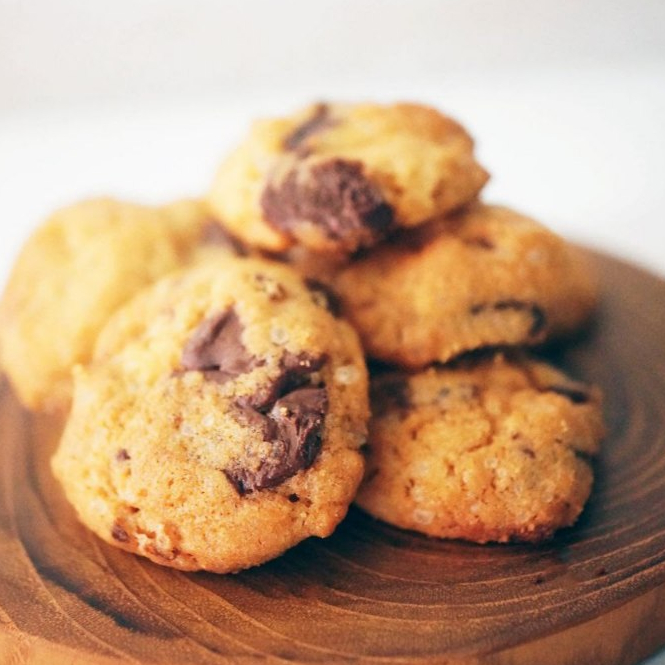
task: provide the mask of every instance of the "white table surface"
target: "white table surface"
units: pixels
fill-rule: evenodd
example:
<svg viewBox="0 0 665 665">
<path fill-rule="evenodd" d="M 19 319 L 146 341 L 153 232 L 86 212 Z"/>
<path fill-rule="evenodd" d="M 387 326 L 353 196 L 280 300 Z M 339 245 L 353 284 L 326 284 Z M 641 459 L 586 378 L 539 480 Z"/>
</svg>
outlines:
<svg viewBox="0 0 665 665">
<path fill-rule="evenodd" d="M 532 215 L 575 240 L 621 256 L 665 277 L 665 3 L 661 0 L 463 0 L 243 0 L 119 0 L 103 3 L 77 0 L 0 0 L 0 286 L 24 238 L 53 208 L 89 195 L 110 194 L 153 203 L 204 192 L 224 151 L 241 138 L 252 116 L 284 112 L 312 99 L 408 99 L 432 103 L 458 117 L 477 139 L 480 159 L 493 174 L 485 199 L 506 204 Z M 665 652 L 649 660 L 649 665 L 665 665 Z"/>
</svg>

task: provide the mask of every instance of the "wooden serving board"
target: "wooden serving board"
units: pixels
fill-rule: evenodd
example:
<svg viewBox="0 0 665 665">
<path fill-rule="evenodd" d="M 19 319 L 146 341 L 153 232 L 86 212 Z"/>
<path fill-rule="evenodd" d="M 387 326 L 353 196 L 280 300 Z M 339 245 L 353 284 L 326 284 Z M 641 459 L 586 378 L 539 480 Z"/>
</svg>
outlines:
<svg viewBox="0 0 665 665">
<path fill-rule="evenodd" d="M 0 390 L 0 663 L 90 665 L 129 663 L 172 665 L 218 665 L 222 663 L 473 663 L 546 665 L 635 663 L 665 643 L 665 282 L 611 258 L 597 256 L 605 298 L 597 326 L 582 340 L 553 354 L 577 376 L 599 383 L 606 391 L 606 412 L 611 431 L 596 467 L 597 480 L 593 496 L 578 525 L 561 533 L 547 546 L 481 546 L 432 540 L 385 526 L 354 510 L 329 540 L 310 539 L 273 562 L 238 575 L 186 574 L 166 569 L 105 545 L 77 523 L 47 465 L 62 423 L 22 411 L 4 382 Z"/>
</svg>

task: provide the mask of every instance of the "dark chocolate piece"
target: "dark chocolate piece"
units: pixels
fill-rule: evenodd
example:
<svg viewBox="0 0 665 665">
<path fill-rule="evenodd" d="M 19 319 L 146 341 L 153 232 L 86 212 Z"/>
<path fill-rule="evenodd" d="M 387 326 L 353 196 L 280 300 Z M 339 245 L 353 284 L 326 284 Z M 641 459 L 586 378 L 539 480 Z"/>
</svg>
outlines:
<svg viewBox="0 0 665 665">
<path fill-rule="evenodd" d="M 238 404 L 242 406 L 248 406 L 265 415 L 276 401 L 290 392 L 309 383 L 311 374 L 321 369 L 327 360 L 326 356 L 313 357 L 305 353 L 297 354 L 286 352 L 280 360 L 280 372 L 277 377 L 252 395 L 239 399 Z"/>
<path fill-rule="evenodd" d="M 280 374 L 266 387 L 252 395 L 239 398 L 236 403 L 241 417 L 249 424 L 260 430 L 264 441 L 270 443 L 270 453 L 257 460 L 235 460 L 223 471 L 240 495 L 257 490 L 275 486 L 313 464 L 321 449 L 321 432 L 328 406 L 327 391 L 325 387 L 308 385 L 312 373 L 319 370 L 325 362 L 325 357 L 316 358 L 302 354 L 297 355 L 286 353 L 280 363 Z"/>
<path fill-rule="evenodd" d="M 369 247 L 385 236 L 394 223 L 393 209 L 383 198 L 378 187 L 364 176 L 361 162 L 335 159 L 304 169 L 296 167 L 279 183 L 269 183 L 261 197 L 262 210 L 267 221 L 280 231 L 291 234 L 298 225 L 308 223 L 320 228 L 330 240 L 335 242 L 348 251 L 354 251 L 361 247 Z"/>
<path fill-rule="evenodd" d="M 206 379 L 222 383 L 249 372 L 261 363 L 256 357 L 248 353 L 241 340 L 243 327 L 234 309 L 227 311 L 210 317 L 202 322 L 189 339 L 183 351 L 181 362 L 184 371 L 200 371 L 204 372 Z"/>
<path fill-rule="evenodd" d="M 238 459 L 223 471 L 240 495 L 250 492 L 278 485 L 301 470 L 309 468 L 313 464 L 321 449 L 321 431 L 327 409 L 327 392 L 325 388 L 304 387 L 294 390 L 282 398 L 277 400 L 266 416 L 255 410 L 249 419 L 260 423 L 264 438 L 271 444 L 271 451 L 254 465 L 245 464 Z"/>
<path fill-rule="evenodd" d="M 116 460 L 120 462 L 130 460 L 130 456 L 127 450 L 123 448 L 119 450 L 118 450 L 116 454 Z"/>
</svg>

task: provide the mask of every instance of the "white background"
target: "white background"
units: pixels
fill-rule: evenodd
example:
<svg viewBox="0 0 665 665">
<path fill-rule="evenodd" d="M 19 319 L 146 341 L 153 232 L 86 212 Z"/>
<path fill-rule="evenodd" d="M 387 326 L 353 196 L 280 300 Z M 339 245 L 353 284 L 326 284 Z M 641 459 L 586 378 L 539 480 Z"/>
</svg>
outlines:
<svg viewBox="0 0 665 665">
<path fill-rule="evenodd" d="M 480 158 L 494 175 L 485 198 L 520 208 L 573 238 L 623 256 L 665 275 L 665 0 L 457 0 L 243 0 L 235 3 L 206 0 L 0 0 L 0 284 L 23 238 L 54 207 L 91 194 L 107 193 L 156 202 L 204 191 L 224 150 L 241 138 L 251 116 L 287 111 L 311 99 L 412 99 L 436 104 L 461 119 L 477 138 Z"/>
</svg>

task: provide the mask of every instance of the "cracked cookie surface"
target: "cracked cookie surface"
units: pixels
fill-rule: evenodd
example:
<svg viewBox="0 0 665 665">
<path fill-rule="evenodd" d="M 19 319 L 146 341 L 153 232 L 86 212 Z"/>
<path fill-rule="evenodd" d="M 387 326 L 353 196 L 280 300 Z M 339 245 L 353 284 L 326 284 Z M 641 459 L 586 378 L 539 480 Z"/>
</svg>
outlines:
<svg viewBox="0 0 665 665">
<path fill-rule="evenodd" d="M 222 164 L 208 196 L 212 209 L 234 235 L 249 245 L 280 252 L 295 244 L 301 244 L 315 251 L 344 254 L 375 245 L 395 228 L 416 226 L 431 218 L 448 213 L 475 198 L 489 176 L 473 157 L 473 140 L 459 124 L 433 109 L 415 104 L 316 104 L 289 117 L 255 122 L 248 137 Z"/>
<path fill-rule="evenodd" d="M 82 521 L 106 541 L 169 566 L 187 570 L 236 571 L 266 561 L 311 535 L 327 537 L 345 515 L 363 474 L 363 458 L 358 449 L 365 441 L 368 407 L 366 366 L 357 335 L 347 323 L 333 316 L 319 290 L 310 290 L 292 269 L 262 260 L 228 258 L 223 267 L 209 263 L 163 278 L 116 313 L 100 335 L 93 360 L 87 368 L 77 367 L 71 416 L 52 466 Z"/>
<path fill-rule="evenodd" d="M 462 539 L 483 543 L 490 541 L 540 541 L 577 519 L 590 493 L 593 477 L 590 458 L 597 454 L 604 431 L 599 390 L 573 381 L 545 363 L 522 358 L 506 359 L 502 354 L 461 362 L 446 368 L 432 368 L 410 375 L 399 372 L 384 373 L 372 379 L 372 418 L 370 422 L 366 478 L 355 502 L 368 513 L 391 524 L 437 537 Z"/>
<path fill-rule="evenodd" d="M 97 334 L 111 314 L 139 290 L 163 275 L 182 266 L 200 240 L 203 225 L 209 214 L 201 202 L 186 200 L 157 208 L 103 198 L 80 202 L 57 211 L 29 238 L 14 267 L 0 305 L 0 360 L 22 402 L 30 408 L 53 410 L 66 407 L 71 395 L 71 369 L 75 363 L 85 363 L 90 357 Z"/>
<path fill-rule="evenodd" d="M 533 220 L 503 207 L 477 204 L 451 218 L 398 236 L 353 262 L 332 279 L 345 313 L 358 331 L 370 357 L 412 368 L 422 367 L 434 361 L 445 362 L 464 352 L 488 346 L 534 345 L 550 338 L 571 333 L 584 324 L 594 308 L 597 296 L 595 280 L 581 253 L 555 234 Z"/>
</svg>

